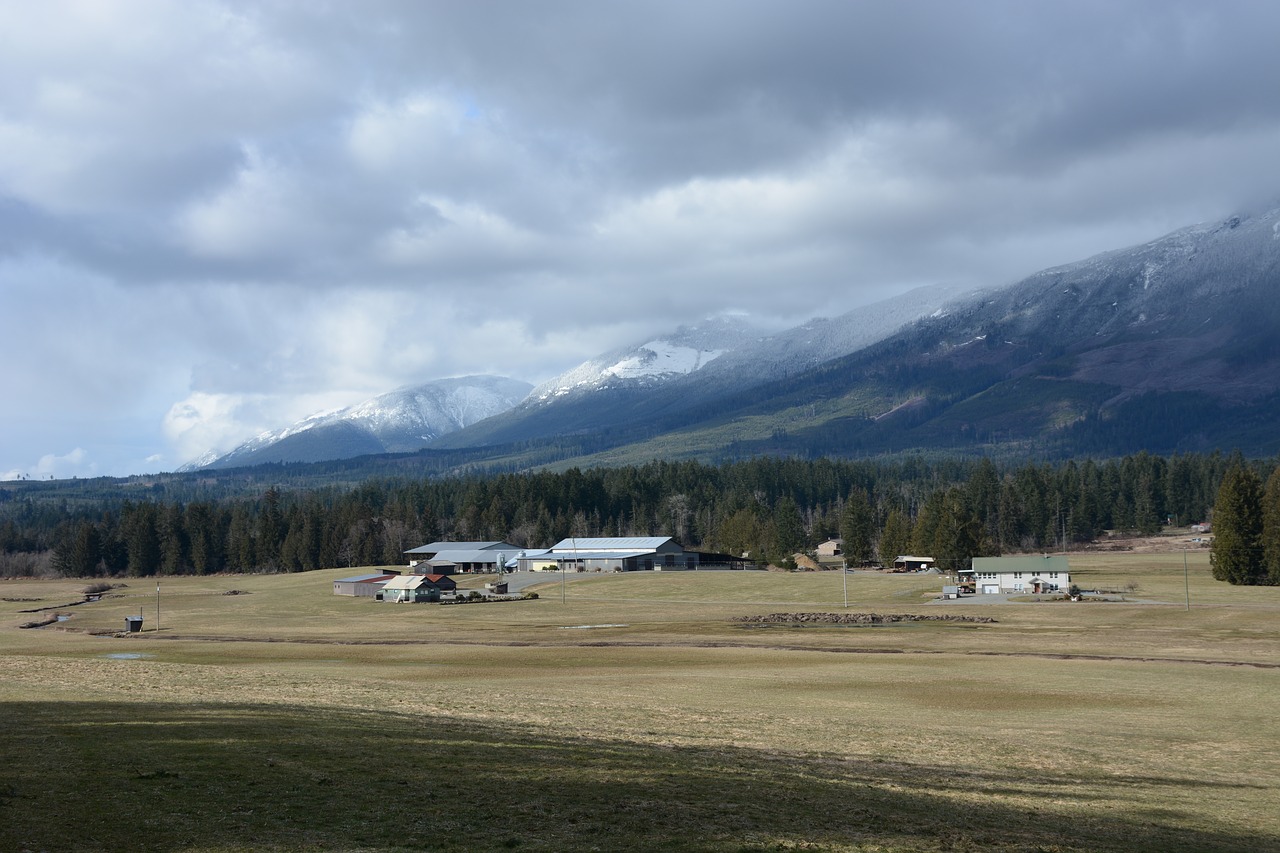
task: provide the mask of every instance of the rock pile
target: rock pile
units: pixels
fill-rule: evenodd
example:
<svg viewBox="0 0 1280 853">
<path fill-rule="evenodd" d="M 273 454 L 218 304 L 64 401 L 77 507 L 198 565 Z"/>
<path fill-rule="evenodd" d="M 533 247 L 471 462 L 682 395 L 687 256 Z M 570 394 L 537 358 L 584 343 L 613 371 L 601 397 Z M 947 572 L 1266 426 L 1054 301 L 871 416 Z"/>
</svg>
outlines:
<svg viewBox="0 0 1280 853">
<path fill-rule="evenodd" d="M 760 616 L 748 616 L 736 617 L 734 621 L 758 624 L 882 624 L 902 622 L 927 622 L 996 623 L 995 619 L 988 617 L 979 617 L 954 614 L 926 614 L 829 613 L 776 613 Z"/>
</svg>

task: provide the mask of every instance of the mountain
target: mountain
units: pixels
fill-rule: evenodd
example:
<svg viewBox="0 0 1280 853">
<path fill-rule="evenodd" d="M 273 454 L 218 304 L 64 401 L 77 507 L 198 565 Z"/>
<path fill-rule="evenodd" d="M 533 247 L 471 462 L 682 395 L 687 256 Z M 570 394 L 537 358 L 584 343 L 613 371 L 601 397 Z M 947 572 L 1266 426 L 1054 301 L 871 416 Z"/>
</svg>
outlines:
<svg viewBox="0 0 1280 853">
<path fill-rule="evenodd" d="M 949 300 L 939 291 L 914 294 L 767 337 L 731 319 L 690 326 L 588 361 L 500 413 L 438 437 L 414 455 L 380 461 L 407 472 L 415 465 L 435 471 L 632 464 L 657 459 L 695 458 L 715 462 L 758 456 L 853 456 L 929 450 L 1035 458 L 1240 450 L 1254 456 L 1280 454 L 1280 208 L 1187 228 L 1148 243 L 1042 271 L 1006 287 Z M 333 431 L 333 441 L 353 450 L 367 440 L 359 430 Z"/>
<path fill-rule="evenodd" d="M 704 368 L 726 353 L 740 348 L 759 337 L 762 333 L 737 316 L 730 315 L 706 320 L 698 325 L 681 326 L 672 333 L 635 345 L 614 349 L 587 361 L 534 389 L 527 399 L 528 405 L 537 406 L 553 403 L 566 397 L 576 397 L 616 389 L 653 387 Z"/>
<path fill-rule="evenodd" d="M 240 467 L 268 462 L 312 462 L 391 452 L 408 452 L 418 450 L 436 438 L 509 409 L 525 397 L 533 386 L 523 381 L 495 376 L 471 376 L 437 380 L 397 390 L 335 412 L 315 415 L 285 428 L 264 432 L 224 455 L 207 454 L 184 469 Z"/>
<path fill-rule="evenodd" d="M 433 442 L 435 448 L 464 448 L 508 466 L 626 464 L 655 459 L 694 458 L 717 461 L 761 455 L 860 455 L 926 449 L 1018 456 L 1120 455 L 1145 449 L 1163 453 L 1239 448 L 1257 456 L 1280 452 L 1280 271 L 1280 210 L 1270 210 L 1183 229 L 1156 240 L 1039 272 L 1002 289 L 978 293 L 917 314 L 901 329 L 854 315 L 816 323 L 728 351 L 693 372 L 644 388 L 604 389 L 548 400 L 535 395 L 508 412 Z M 863 342 L 840 338 L 852 328 L 866 332 Z"/>
<path fill-rule="evenodd" d="M 956 303 L 863 350 L 727 401 L 718 417 L 630 451 L 635 458 L 676 446 L 716 459 L 768 453 L 845 455 L 928 448 L 1024 455 L 1124 454 L 1145 449 L 1165 453 L 1237 448 L 1262 456 L 1280 450 L 1275 424 L 1280 415 L 1280 209 L 1183 229 L 1155 241 L 1039 272 L 1007 288 Z"/>
<path fill-rule="evenodd" d="M 537 387 L 523 402 L 502 414 L 431 442 L 434 448 L 461 448 L 555 439 L 565 436 L 611 434 L 614 444 L 697 421 L 721 399 L 765 382 L 799 374 L 831 359 L 857 351 L 889 335 L 908 322 L 935 311 L 956 294 L 955 287 L 933 285 L 852 311 L 832 319 L 816 319 L 780 334 L 766 335 L 737 316 L 719 317 L 684 327 L 641 344 L 610 350 Z"/>
</svg>

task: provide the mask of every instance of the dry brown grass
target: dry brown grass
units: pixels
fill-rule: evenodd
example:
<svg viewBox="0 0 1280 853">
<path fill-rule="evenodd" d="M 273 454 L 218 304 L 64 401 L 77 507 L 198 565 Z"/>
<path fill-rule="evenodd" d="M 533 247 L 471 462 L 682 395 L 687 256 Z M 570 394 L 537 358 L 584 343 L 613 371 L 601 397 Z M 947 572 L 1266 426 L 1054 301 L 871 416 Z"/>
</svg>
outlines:
<svg viewBox="0 0 1280 853">
<path fill-rule="evenodd" d="M 1137 597 L 1166 603 L 944 605 L 950 611 L 996 616 L 998 624 L 745 628 L 731 617 L 782 610 L 841 610 L 843 592 L 839 573 L 634 575 L 573 581 L 564 604 L 554 583 L 539 601 L 453 607 L 390 605 L 331 596 L 332 580 L 352 570 L 296 575 L 164 580 L 160 631 L 116 640 L 87 633 L 118 628 L 141 607 L 153 628 L 155 584 L 136 583 L 117 597 L 77 608 L 62 629 L 17 630 L 19 603 L 0 602 L 0 704 L 42 722 L 25 730 L 55 744 L 70 734 L 110 739 L 131 719 L 172 732 L 209 727 L 228 749 L 250 736 L 237 728 L 268 713 L 280 733 L 329 756 L 325 788 L 302 796 L 317 773 L 297 756 L 281 810 L 297 821 L 360 791 L 335 781 L 349 773 L 380 779 L 393 731 L 409 733 L 411 751 L 445 750 L 453 801 L 472 811 L 485 802 L 497 766 L 514 804 L 513 835 L 486 822 L 469 825 L 448 843 L 429 835 L 414 844 L 442 849 L 591 849 L 751 850 L 810 845 L 815 849 L 1057 849 L 1061 850 L 1280 849 L 1280 760 L 1273 749 L 1280 732 L 1280 590 L 1230 588 L 1208 579 L 1206 562 L 1190 562 L 1192 610 L 1183 603 L 1182 555 L 1073 556 L 1073 573 L 1083 586 L 1138 584 Z M 250 771 L 253 752 L 222 764 L 198 736 L 157 751 L 129 740 L 146 773 L 174 772 L 176 786 L 224 783 Z M 854 575 L 848 578 L 852 608 L 881 612 L 935 612 L 929 600 L 941 578 Z M 22 761 L 0 775 L 0 807 L 25 814 L 30 796 L 57 796 L 60 771 L 46 766 L 44 787 L 22 722 L 10 714 L 0 731 Z M 262 815 L 240 821 L 276 849 L 400 849 L 396 840 L 316 817 L 317 835 L 293 842 Z M 4 583 L 0 596 L 73 600 L 83 583 Z M 73 766 L 119 784 L 113 753 L 76 742 Z M 108 849 L 64 843 L 22 820 L 0 842 L 36 841 L 33 849 Z M 253 849 L 222 842 L 190 816 L 182 849 Z M 604 826 L 584 811 L 644 802 L 652 824 L 622 816 Z M 402 777 L 414 786 L 447 784 L 429 768 L 406 764 Z M 154 850 L 178 842 L 156 829 Z M 343 721 L 335 730 L 315 728 L 328 717 Z M 421 737 L 443 731 L 434 748 Z"/>
</svg>

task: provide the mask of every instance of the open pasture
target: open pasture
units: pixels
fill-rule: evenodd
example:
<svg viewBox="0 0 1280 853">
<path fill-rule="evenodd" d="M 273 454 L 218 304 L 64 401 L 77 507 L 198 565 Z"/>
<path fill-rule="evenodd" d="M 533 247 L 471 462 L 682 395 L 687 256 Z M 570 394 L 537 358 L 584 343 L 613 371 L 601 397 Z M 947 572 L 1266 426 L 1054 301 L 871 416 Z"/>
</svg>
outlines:
<svg viewBox="0 0 1280 853">
<path fill-rule="evenodd" d="M 1182 554 L 1072 556 L 1073 577 L 1083 588 L 1136 586 L 1127 602 L 932 603 L 939 576 L 848 575 L 850 611 L 990 615 L 996 624 L 932 622 L 870 627 L 824 625 L 749 627 L 734 617 L 781 612 L 841 612 L 845 587 L 840 573 L 649 573 L 550 581 L 537 601 L 447 606 L 386 604 L 331 595 L 332 581 L 353 569 L 288 575 L 162 579 L 157 631 L 155 581 L 133 580 L 100 602 L 56 609 L 70 618 L 47 628 L 20 630 L 25 610 L 76 601 L 85 582 L 0 581 L 0 849 L 11 850 L 923 850 L 1280 850 L 1280 714 L 1280 589 L 1227 587 L 1210 579 L 1204 553 L 1189 555 L 1190 610 L 1186 609 Z M 140 611 L 146 619 L 142 635 L 100 637 Z"/>
</svg>

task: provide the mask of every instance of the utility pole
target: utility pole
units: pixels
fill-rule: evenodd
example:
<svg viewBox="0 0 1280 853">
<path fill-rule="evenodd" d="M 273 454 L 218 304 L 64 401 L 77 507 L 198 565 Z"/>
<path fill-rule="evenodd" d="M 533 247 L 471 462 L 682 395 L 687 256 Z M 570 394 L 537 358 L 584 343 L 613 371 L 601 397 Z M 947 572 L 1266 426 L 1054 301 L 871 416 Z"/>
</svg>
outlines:
<svg viewBox="0 0 1280 853">
<path fill-rule="evenodd" d="M 1184 546 L 1184 586 L 1186 598 L 1186 610 L 1190 611 L 1189 584 L 1189 574 L 1187 552 L 1187 550 Z"/>
<path fill-rule="evenodd" d="M 156 624 L 156 630 L 160 630 L 160 582 L 157 580 L 156 597 L 156 607 L 157 611 Z"/>
</svg>

